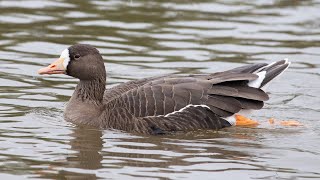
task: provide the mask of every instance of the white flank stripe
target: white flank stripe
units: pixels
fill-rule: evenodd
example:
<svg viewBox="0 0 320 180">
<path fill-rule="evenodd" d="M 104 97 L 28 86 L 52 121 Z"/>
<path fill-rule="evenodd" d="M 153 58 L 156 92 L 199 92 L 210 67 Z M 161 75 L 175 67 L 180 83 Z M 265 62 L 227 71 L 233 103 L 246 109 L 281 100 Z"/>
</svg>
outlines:
<svg viewBox="0 0 320 180">
<path fill-rule="evenodd" d="M 190 104 L 186 106 L 177 111 L 175 111 L 171 113 L 166 114 L 164 117 L 169 117 L 167 116 L 172 115 L 178 112 L 181 112 L 190 107 L 200 107 L 198 106 L 210 109 L 207 105 L 196 105 Z"/>
<path fill-rule="evenodd" d="M 70 50 L 66 49 L 63 51 L 62 52 L 60 56 L 61 59 L 64 59 L 63 64 L 63 65 L 66 70 L 68 65 L 70 61 L 70 58 L 69 51 Z"/>
<path fill-rule="evenodd" d="M 248 82 L 248 86 L 256 88 L 260 88 L 261 84 L 263 81 L 265 77 L 266 73 L 266 71 L 262 71 L 258 73 L 255 74 L 259 76 L 257 79 L 253 80 Z"/>
</svg>

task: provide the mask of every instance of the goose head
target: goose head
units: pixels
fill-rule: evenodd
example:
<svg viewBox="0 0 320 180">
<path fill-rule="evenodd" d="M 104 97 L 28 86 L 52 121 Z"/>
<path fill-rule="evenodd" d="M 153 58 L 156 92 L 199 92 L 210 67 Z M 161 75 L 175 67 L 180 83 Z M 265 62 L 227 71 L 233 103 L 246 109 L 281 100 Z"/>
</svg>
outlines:
<svg viewBox="0 0 320 180">
<path fill-rule="evenodd" d="M 47 67 L 39 69 L 38 74 L 42 75 L 49 74 L 47 75 L 56 74 L 65 74 L 85 81 L 89 80 L 101 79 L 101 76 L 105 78 L 106 74 L 103 59 L 101 55 L 97 49 L 90 45 L 84 44 L 76 44 L 62 51 L 62 52 L 59 58 Z"/>
</svg>

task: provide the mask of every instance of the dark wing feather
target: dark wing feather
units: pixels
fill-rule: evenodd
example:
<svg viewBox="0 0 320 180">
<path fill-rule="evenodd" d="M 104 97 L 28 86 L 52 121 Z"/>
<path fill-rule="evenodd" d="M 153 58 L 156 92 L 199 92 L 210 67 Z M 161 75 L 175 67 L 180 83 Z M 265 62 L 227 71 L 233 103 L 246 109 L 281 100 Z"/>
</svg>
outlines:
<svg viewBox="0 0 320 180">
<path fill-rule="evenodd" d="M 248 81 L 257 79 L 259 77 L 255 74 L 247 73 L 237 73 L 225 72 L 221 72 L 219 73 L 215 73 L 209 76 L 211 78 L 209 79 L 212 84 L 216 84 L 224 82 L 235 81 Z"/>
<path fill-rule="evenodd" d="M 239 67 L 226 71 L 224 72 L 230 73 L 228 72 L 237 73 L 252 73 L 256 72 L 262 68 L 263 68 L 269 64 L 266 63 L 258 63 L 254 64 L 251 64 Z"/>
<path fill-rule="evenodd" d="M 206 105 L 216 114 L 221 117 L 228 117 L 233 115 L 235 113 L 229 112 L 225 110 L 220 109 L 209 104 Z"/>
<path fill-rule="evenodd" d="M 229 85 L 230 86 L 220 85 L 213 85 L 213 87 L 212 88 L 208 90 L 208 94 L 212 94 L 225 96 L 238 97 L 255 100 L 261 101 L 265 101 L 269 99 L 268 95 L 263 91 L 260 89 L 254 88 L 247 86 Z"/>
<path fill-rule="evenodd" d="M 257 110 L 262 108 L 264 104 L 264 102 L 263 101 L 259 101 L 250 99 L 241 98 L 237 98 L 237 100 L 241 103 L 242 109 L 250 109 Z"/>
<path fill-rule="evenodd" d="M 287 60 L 282 60 L 280 61 L 279 61 L 263 69 L 265 71 L 267 71 L 266 76 L 260 86 L 261 87 L 263 87 L 265 85 L 280 74 L 286 69 L 287 69 L 289 65 L 290 64 L 285 61 Z"/>
<path fill-rule="evenodd" d="M 242 105 L 241 104 L 236 98 L 232 97 L 225 96 L 213 95 L 209 95 L 209 97 L 206 103 L 207 104 L 228 112 L 235 113 L 239 112 L 242 109 Z"/>
</svg>

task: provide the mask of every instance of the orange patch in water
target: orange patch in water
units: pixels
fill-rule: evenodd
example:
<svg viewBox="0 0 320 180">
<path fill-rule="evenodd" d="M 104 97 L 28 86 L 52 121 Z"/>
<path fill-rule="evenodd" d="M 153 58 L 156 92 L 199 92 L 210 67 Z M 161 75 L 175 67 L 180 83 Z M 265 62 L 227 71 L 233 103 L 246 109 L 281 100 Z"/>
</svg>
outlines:
<svg viewBox="0 0 320 180">
<path fill-rule="evenodd" d="M 241 115 L 237 114 L 235 115 L 236 121 L 236 126 L 255 126 L 259 125 L 258 121 L 253 120 Z"/>
<path fill-rule="evenodd" d="M 293 120 L 289 120 L 277 121 L 276 119 L 272 118 L 270 118 L 269 121 L 270 124 L 276 124 L 276 123 L 283 126 L 303 126 L 303 124 L 297 121 Z"/>
</svg>

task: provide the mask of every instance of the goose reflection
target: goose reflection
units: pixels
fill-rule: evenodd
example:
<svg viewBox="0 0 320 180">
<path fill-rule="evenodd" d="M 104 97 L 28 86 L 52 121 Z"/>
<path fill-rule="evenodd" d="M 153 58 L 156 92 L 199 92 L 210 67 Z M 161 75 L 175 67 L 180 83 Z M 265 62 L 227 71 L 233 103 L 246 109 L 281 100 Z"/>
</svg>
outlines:
<svg viewBox="0 0 320 180">
<path fill-rule="evenodd" d="M 74 132 L 70 135 L 75 138 L 70 141 L 71 149 L 75 151 L 76 151 L 76 153 L 69 157 L 67 159 L 71 166 L 76 168 L 91 169 L 98 169 L 102 167 L 101 163 L 102 159 L 103 159 L 101 154 L 100 153 L 102 149 L 103 146 L 102 133 L 100 130 L 94 129 L 76 128 L 78 129 L 74 129 Z"/>
<path fill-rule="evenodd" d="M 69 135 L 74 139 L 71 139 L 69 143 L 71 146 L 71 150 L 75 151 L 75 153 L 71 154 L 66 158 L 67 164 L 66 168 L 74 168 L 81 169 L 82 173 L 73 172 L 65 170 L 60 171 L 59 175 L 66 179 L 98 179 L 94 171 L 90 170 L 96 170 L 102 168 L 102 161 L 103 157 L 100 153 L 102 149 L 104 142 L 102 138 L 102 131 L 95 129 L 88 129 L 79 127 L 72 130 L 73 132 Z"/>
</svg>

